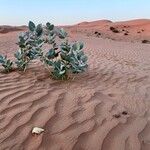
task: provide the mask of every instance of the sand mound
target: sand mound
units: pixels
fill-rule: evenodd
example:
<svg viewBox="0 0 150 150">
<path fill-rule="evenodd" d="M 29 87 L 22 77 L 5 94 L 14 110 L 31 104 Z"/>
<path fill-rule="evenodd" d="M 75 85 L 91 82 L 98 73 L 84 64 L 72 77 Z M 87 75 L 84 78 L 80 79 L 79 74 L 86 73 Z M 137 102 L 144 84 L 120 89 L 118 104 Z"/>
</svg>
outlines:
<svg viewBox="0 0 150 150">
<path fill-rule="evenodd" d="M 89 27 L 100 26 L 106 24 L 113 23 L 109 20 L 97 20 L 99 21 L 87 22 L 83 22 L 76 25 L 81 27 L 85 26 L 83 27 Z"/>
<path fill-rule="evenodd" d="M 0 33 L 3 34 L 11 32 L 20 31 L 26 30 L 24 29 L 27 27 L 23 26 L 19 27 L 5 26 L 0 26 Z"/>
<path fill-rule="evenodd" d="M 64 81 L 55 81 L 49 78 L 47 72 L 39 61 L 35 61 L 30 64 L 28 70 L 24 73 L 18 72 L 13 72 L 8 74 L 0 73 L 0 149 L 3 150 L 9 149 L 10 150 L 79 150 L 150 150 L 150 114 L 149 110 L 150 106 L 150 53 L 148 44 L 125 42 L 120 42 L 93 37 L 89 37 L 79 34 L 72 34 L 71 41 L 80 40 L 85 41 L 86 49 L 85 53 L 89 56 L 89 67 L 88 71 L 80 75 L 75 76 L 74 80 Z M 10 58 L 13 56 L 13 52 L 17 49 L 16 45 L 12 45 L 19 33 L 15 32 L 0 35 L 0 45 L 1 53 L 7 53 Z M 46 130 L 41 135 L 33 136 L 31 133 L 33 127 L 37 126 Z M 0 71 L 2 71 L 1 66 Z"/>
</svg>

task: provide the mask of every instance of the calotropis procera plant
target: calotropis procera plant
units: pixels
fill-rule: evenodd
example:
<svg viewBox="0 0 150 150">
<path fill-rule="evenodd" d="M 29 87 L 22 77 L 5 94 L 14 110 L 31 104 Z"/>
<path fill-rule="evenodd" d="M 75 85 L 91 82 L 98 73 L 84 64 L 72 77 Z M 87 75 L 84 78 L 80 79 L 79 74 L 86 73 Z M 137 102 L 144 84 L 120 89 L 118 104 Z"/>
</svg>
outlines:
<svg viewBox="0 0 150 150">
<path fill-rule="evenodd" d="M 2 64 L 3 68 L 4 66 L 5 72 L 10 72 L 12 70 L 13 62 L 9 59 L 7 59 L 7 56 L 4 56 L 0 55 L 0 64 Z"/>
<path fill-rule="evenodd" d="M 45 41 L 44 42 L 43 33 L 43 29 L 41 24 L 40 24 L 36 27 L 33 22 L 29 22 L 29 31 L 26 32 L 21 34 L 19 37 L 19 40 L 17 44 L 19 45 L 19 49 L 15 54 L 16 59 L 16 63 L 19 69 L 25 71 L 29 62 L 34 59 L 38 58 L 38 57 L 43 55 L 42 48 L 43 45 Z"/>
<path fill-rule="evenodd" d="M 49 23 L 48 21 L 44 27 L 41 23 L 36 26 L 33 22 L 30 21 L 28 26 L 29 30 L 27 32 L 23 33 L 19 36 L 18 47 L 19 45 L 19 49 L 14 55 L 16 59 L 15 63 L 19 69 L 25 71 L 30 61 L 34 59 L 38 59 L 39 58 L 50 72 L 53 77 L 57 79 L 67 79 L 69 73 L 80 73 L 84 71 L 87 67 L 87 56 L 84 54 L 83 49 L 84 45 L 80 42 L 69 43 L 67 37 L 67 33 L 63 30 L 65 29 L 60 29 Z M 57 43 L 58 39 L 62 40 L 61 42 Z M 5 61 L 12 61 L 6 59 Z M 2 55 L 0 59 L 4 58 L 3 57 Z M 48 49 L 44 48 L 48 46 Z M 1 63 L 4 61 L 0 61 Z M 12 63 L 10 66 L 12 67 Z"/>
</svg>

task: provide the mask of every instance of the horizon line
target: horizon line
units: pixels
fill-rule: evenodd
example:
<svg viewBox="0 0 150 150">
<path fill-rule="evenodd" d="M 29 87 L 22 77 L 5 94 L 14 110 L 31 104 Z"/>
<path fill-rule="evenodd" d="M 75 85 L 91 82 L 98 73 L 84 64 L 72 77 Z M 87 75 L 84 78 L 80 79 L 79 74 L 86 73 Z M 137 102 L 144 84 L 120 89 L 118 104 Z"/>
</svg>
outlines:
<svg viewBox="0 0 150 150">
<path fill-rule="evenodd" d="M 51 23 L 55 25 L 56 26 L 71 26 L 86 22 L 102 21 L 104 20 L 109 21 L 111 21 L 112 23 L 123 22 L 131 21 L 142 20 L 150 20 L 150 18 L 133 18 L 131 19 L 117 20 L 115 20 L 111 19 L 113 20 L 109 19 L 102 19 L 88 20 L 84 20 L 80 22 L 78 22 L 67 24 L 57 24 L 50 22 Z M 9 24 L 0 24 L 0 26 L 8 26 L 17 27 L 24 26 L 28 26 L 28 23 L 30 21 L 36 22 L 38 21 L 30 20 L 27 22 L 27 24 L 14 25 L 12 24 L 13 25 Z M 43 23 L 41 22 L 37 23 L 36 24 L 42 23 L 41 24 L 47 23 L 45 22 Z M 47 22 L 49 22 L 48 20 Z"/>
</svg>

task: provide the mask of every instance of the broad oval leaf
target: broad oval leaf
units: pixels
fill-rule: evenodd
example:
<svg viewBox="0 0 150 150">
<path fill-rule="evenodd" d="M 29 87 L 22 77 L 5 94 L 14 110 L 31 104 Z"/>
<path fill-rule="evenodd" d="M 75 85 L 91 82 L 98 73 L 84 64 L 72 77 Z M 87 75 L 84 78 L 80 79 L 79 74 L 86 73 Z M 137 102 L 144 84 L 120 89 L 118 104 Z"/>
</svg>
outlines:
<svg viewBox="0 0 150 150">
<path fill-rule="evenodd" d="M 41 36 L 43 32 L 43 29 L 41 24 L 39 24 L 38 26 L 37 24 L 36 30 L 36 34 L 37 36 Z"/>
<path fill-rule="evenodd" d="M 58 35 L 60 39 L 62 39 L 66 38 L 67 34 L 65 30 L 62 28 L 59 30 L 59 35 Z"/>
<path fill-rule="evenodd" d="M 56 53 L 54 49 L 50 49 L 46 54 L 46 55 L 48 58 L 49 59 L 55 58 Z"/>
<path fill-rule="evenodd" d="M 31 21 L 29 21 L 29 26 L 28 24 L 29 30 L 33 32 L 34 31 L 36 27 L 34 23 Z"/>
<path fill-rule="evenodd" d="M 50 31 L 54 29 L 54 25 L 49 23 L 48 21 L 46 24 L 46 26 Z"/>
</svg>

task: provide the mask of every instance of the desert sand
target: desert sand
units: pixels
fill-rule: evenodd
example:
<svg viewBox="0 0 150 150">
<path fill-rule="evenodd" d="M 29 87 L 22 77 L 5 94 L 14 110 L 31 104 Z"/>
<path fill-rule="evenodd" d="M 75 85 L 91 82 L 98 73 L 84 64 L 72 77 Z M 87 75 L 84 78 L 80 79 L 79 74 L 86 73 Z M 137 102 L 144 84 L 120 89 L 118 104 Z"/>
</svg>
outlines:
<svg viewBox="0 0 150 150">
<path fill-rule="evenodd" d="M 116 23 L 106 20 L 90 22 L 85 22 L 72 26 L 65 27 L 69 32 L 69 38 L 71 42 L 77 40 L 85 42 L 85 52 L 89 59 L 89 68 L 85 73 L 74 76 L 74 78 L 67 81 L 62 81 L 52 80 L 43 66 L 39 61 L 33 61 L 25 73 L 17 71 L 6 74 L 2 73 L 2 67 L 0 67 L 0 150 L 150 150 L 150 44 L 147 42 L 142 44 L 142 40 L 150 40 L 150 20 L 143 19 Z M 16 41 L 20 31 L 15 31 L 4 34 L 0 34 L 0 53 L 8 55 L 9 58 L 13 58 L 13 54 L 17 49 Z M 32 131 L 33 127 L 41 127 L 45 131 L 39 135 L 32 135 Z M 109 27 L 113 27 L 119 31 L 119 33 L 114 33 Z M 128 32 L 128 36 L 123 34 Z"/>
</svg>

